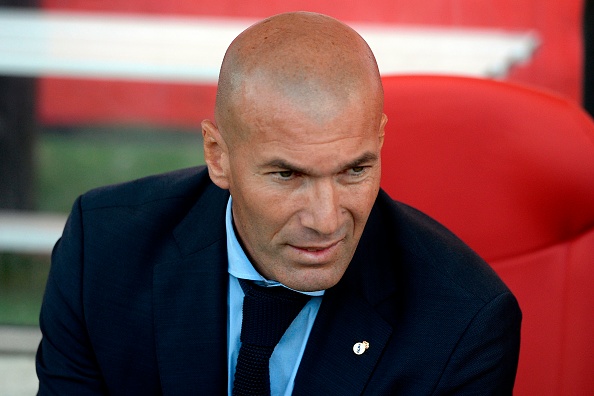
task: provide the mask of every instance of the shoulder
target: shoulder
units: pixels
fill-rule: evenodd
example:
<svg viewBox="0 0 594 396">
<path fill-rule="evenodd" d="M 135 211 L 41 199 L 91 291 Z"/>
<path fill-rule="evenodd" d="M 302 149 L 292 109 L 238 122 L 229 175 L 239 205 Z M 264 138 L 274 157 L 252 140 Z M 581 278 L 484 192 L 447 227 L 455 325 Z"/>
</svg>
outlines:
<svg viewBox="0 0 594 396">
<path fill-rule="evenodd" d="M 475 252 L 442 224 L 416 209 L 403 203 L 392 200 L 386 193 L 380 192 L 368 225 L 373 231 L 374 237 L 372 243 L 382 252 L 387 266 L 391 266 L 401 276 L 405 276 L 408 282 L 418 288 L 428 291 L 432 288 L 440 287 L 444 293 L 449 292 L 485 303 L 504 293 L 510 291 L 488 264 Z"/>
<path fill-rule="evenodd" d="M 156 175 L 116 185 L 101 187 L 90 191 L 80 197 L 74 205 L 69 222 L 71 227 L 78 224 L 79 230 L 75 233 L 83 237 L 88 250 L 92 245 L 108 245 L 121 247 L 121 251 L 149 251 L 156 246 L 156 242 L 171 237 L 176 229 L 183 226 L 184 230 L 191 229 L 193 235 L 203 232 L 213 236 L 218 229 L 206 223 L 218 221 L 223 216 L 229 192 L 220 189 L 212 183 L 205 167 L 195 167 Z"/>
<path fill-rule="evenodd" d="M 81 196 L 74 205 L 61 238 L 55 248 L 52 267 L 85 268 L 82 272 L 83 281 L 88 281 L 87 292 L 94 290 L 97 296 L 102 296 L 107 288 L 118 287 L 122 290 L 133 290 L 151 285 L 152 269 L 159 263 L 179 260 L 191 253 L 225 238 L 224 215 L 229 193 L 219 188 L 211 182 L 207 172 L 204 168 L 191 168 L 143 178 L 120 184 L 95 189 Z"/>
<path fill-rule="evenodd" d="M 392 328 L 392 335 L 384 350 L 369 387 L 369 393 L 377 393 L 370 389 L 390 389 L 395 393 L 418 394 L 440 393 L 436 389 L 456 389 L 457 384 L 477 384 L 488 373 L 497 373 L 494 383 L 501 381 L 503 387 L 508 387 L 513 378 L 517 356 L 521 314 L 515 298 L 493 270 L 469 247 L 445 227 L 421 212 L 405 204 L 392 200 L 385 192 L 380 192 L 370 216 L 352 262 L 336 290 L 337 312 L 348 297 L 357 295 Z M 420 381 L 399 381 L 414 377 Z"/>
<path fill-rule="evenodd" d="M 159 201 L 191 199 L 198 195 L 210 182 L 206 168 L 202 166 L 183 169 L 151 176 L 118 184 L 100 187 L 92 190 L 81 196 L 81 203 L 83 210 L 92 210 L 111 207 L 144 205 Z"/>
</svg>

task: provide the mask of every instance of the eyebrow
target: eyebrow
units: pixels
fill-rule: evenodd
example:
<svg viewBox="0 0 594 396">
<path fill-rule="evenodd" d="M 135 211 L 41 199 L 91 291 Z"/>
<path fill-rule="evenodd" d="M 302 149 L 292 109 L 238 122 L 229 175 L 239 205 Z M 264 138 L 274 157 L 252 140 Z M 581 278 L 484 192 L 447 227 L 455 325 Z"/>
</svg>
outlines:
<svg viewBox="0 0 594 396">
<path fill-rule="evenodd" d="M 303 168 L 289 163 L 282 159 L 276 158 L 266 163 L 261 167 L 266 168 L 277 168 L 290 170 L 302 174 L 309 174 L 313 173 L 311 169 Z M 348 163 L 341 167 L 341 169 L 348 169 L 357 167 L 370 162 L 376 162 L 378 159 L 378 155 L 371 152 L 367 152 L 362 155 L 354 160 Z"/>
</svg>

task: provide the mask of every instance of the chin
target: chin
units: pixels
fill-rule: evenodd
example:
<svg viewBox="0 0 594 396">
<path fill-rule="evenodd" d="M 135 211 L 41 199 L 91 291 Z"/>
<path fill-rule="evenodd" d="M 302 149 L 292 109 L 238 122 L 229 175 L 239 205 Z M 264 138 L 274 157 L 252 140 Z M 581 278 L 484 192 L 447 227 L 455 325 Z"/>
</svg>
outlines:
<svg viewBox="0 0 594 396">
<path fill-rule="evenodd" d="M 311 292 L 315 291 L 326 290 L 336 285 L 340 280 L 346 271 L 346 267 L 342 270 L 333 269 L 329 270 L 319 269 L 309 269 L 297 274 L 281 282 L 282 283 L 292 289 L 300 291 Z"/>
</svg>

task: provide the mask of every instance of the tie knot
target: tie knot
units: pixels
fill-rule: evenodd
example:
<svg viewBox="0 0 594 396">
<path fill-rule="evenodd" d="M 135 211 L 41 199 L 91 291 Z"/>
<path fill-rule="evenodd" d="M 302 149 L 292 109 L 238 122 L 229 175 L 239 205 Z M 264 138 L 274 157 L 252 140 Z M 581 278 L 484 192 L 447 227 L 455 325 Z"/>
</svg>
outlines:
<svg viewBox="0 0 594 396">
<path fill-rule="evenodd" d="M 238 279 L 245 295 L 243 305 L 243 316 L 241 336 L 241 342 L 256 345 L 274 347 L 279 341 L 286 330 L 311 297 L 288 289 L 284 287 L 264 287 L 258 286 L 247 280 Z"/>
<path fill-rule="evenodd" d="M 238 279 L 241 287 L 245 295 L 258 300 L 275 300 L 282 304 L 287 304 L 298 303 L 301 301 L 305 301 L 309 300 L 309 296 L 289 289 L 281 286 L 273 286 L 269 287 L 259 286 L 254 283 L 254 281 L 243 279 Z"/>
</svg>

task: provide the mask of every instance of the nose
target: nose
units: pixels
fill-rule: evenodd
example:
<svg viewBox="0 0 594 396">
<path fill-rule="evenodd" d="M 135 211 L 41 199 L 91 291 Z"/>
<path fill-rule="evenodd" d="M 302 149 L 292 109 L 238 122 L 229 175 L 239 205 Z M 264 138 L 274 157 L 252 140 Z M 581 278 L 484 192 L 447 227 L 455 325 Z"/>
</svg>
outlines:
<svg viewBox="0 0 594 396">
<path fill-rule="evenodd" d="M 308 189 L 307 196 L 304 209 L 301 216 L 301 222 L 303 226 L 313 230 L 322 235 L 331 235 L 337 232 L 340 227 L 340 211 L 338 187 L 333 180 L 323 178 L 312 182 Z"/>
</svg>

